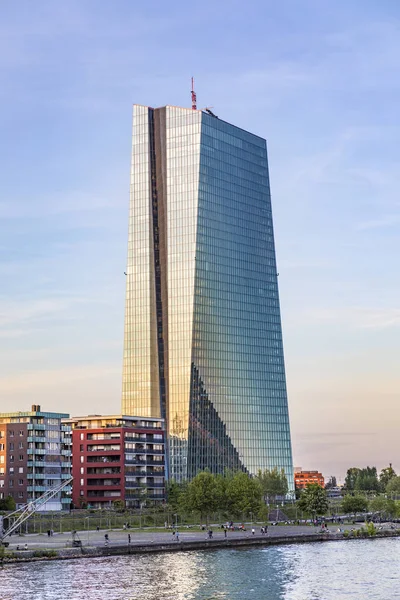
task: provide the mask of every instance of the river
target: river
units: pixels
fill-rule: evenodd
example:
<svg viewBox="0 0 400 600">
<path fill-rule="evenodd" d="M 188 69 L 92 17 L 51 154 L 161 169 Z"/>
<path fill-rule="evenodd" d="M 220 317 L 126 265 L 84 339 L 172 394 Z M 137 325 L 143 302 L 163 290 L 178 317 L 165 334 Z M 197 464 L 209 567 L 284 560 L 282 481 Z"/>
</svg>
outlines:
<svg viewBox="0 0 400 600">
<path fill-rule="evenodd" d="M 0 600 L 235 600 L 239 599 L 262 600 L 389 600 L 400 599 L 400 538 L 387 539 L 343 541 L 250 549 L 186 552 L 37 563 L 13 566 L 9 565 L 0 570 Z"/>
</svg>

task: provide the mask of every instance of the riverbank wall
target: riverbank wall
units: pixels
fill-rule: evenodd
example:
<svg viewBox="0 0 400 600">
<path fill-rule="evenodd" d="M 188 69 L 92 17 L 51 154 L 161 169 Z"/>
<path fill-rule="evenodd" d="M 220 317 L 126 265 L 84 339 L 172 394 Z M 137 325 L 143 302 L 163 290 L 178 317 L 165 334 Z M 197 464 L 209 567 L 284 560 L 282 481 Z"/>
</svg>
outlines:
<svg viewBox="0 0 400 600">
<path fill-rule="evenodd" d="M 77 548 L 67 548 L 52 550 L 20 551 L 7 554 L 1 560 L 1 564 L 17 564 L 26 562 L 108 557 L 112 556 L 187 551 L 196 551 L 243 548 L 265 547 L 281 545 L 339 541 L 343 540 L 352 541 L 363 539 L 371 540 L 392 537 L 400 537 L 400 530 L 388 531 L 377 532 L 374 536 L 367 537 L 363 536 L 345 536 L 341 533 L 321 533 L 264 537 L 251 537 L 241 538 L 171 542 L 150 542 L 141 544 L 100 546 L 84 546 Z"/>
</svg>

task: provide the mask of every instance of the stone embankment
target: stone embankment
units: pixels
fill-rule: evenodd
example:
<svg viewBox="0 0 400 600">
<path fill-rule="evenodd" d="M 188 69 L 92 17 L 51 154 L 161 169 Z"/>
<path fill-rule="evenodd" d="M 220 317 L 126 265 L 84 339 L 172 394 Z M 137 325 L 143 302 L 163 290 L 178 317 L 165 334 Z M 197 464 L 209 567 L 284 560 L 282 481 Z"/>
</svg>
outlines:
<svg viewBox="0 0 400 600">
<path fill-rule="evenodd" d="M 341 533 L 314 533 L 299 535 L 286 535 L 269 537 L 259 536 L 242 538 L 203 540 L 160 542 L 149 542 L 138 544 L 118 544 L 106 546 L 83 546 L 79 548 L 64 548 L 49 550 L 23 551 L 6 553 L 0 564 L 17 564 L 23 562 L 89 558 L 124 555 L 169 552 L 212 550 L 231 548 L 244 548 L 265 547 L 278 545 L 323 542 L 333 541 L 366 539 L 371 540 L 390 537 L 400 537 L 400 530 L 387 530 L 379 531 L 371 537 L 357 536 L 359 537 L 346 536 Z"/>
</svg>

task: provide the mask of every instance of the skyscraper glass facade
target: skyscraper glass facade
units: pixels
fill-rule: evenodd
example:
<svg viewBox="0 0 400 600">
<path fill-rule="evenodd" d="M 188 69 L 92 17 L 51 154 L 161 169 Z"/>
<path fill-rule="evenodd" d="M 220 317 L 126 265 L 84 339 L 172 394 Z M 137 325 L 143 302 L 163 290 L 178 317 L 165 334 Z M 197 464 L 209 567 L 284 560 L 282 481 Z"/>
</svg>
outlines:
<svg viewBox="0 0 400 600">
<path fill-rule="evenodd" d="M 284 468 L 292 489 L 293 472 L 273 229 L 269 184 L 266 141 L 204 112 L 167 106 L 158 110 L 135 105 L 134 116 L 125 331 L 122 413 L 166 417 L 169 452 L 169 476 L 179 480 L 191 477 L 206 467 L 215 472 L 240 468 L 254 475 L 259 469 Z"/>
</svg>

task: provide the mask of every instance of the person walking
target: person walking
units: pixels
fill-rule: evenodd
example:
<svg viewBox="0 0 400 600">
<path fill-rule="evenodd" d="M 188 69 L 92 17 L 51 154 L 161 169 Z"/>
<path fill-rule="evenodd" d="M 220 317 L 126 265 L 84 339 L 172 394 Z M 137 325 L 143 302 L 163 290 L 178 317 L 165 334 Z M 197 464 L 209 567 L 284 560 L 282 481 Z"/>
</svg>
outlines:
<svg viewBox="0 0 400 600">
<path fill-rule="evenodd" d="M 256 529 L 252 528 L 252 535 L 255 535 L 255 530 Z"/>
<path fill-rule="evenodd" d="M 176 536 L 175 537 L 177 542 L 179 542 L 179 533 L 180 532 L 176 531 Z"/>
<path fill-rule="evenodd" d="M 224 534 L 225 540 L 227 537 L 227 529 L 228 528 L 224 527 Z"/>
<path fill-rule="evenodd" d="M 128 544 L 131 544 L 131 535 L 129 532 L 128 537 Z"/>
</svg>

